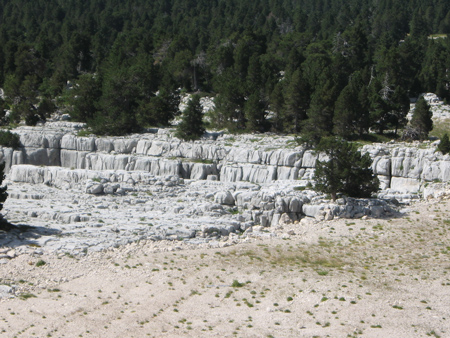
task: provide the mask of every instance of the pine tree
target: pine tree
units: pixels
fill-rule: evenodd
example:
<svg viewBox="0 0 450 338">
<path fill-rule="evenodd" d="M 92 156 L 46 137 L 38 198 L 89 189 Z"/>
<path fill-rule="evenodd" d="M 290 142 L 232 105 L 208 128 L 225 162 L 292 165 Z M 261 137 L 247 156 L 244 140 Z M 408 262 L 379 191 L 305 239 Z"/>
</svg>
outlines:
<svg viewBox="0 0 450 338">
<path fill-rule="evenodd" d="M 285 108 L 286 126 L 286 130 L 290 132 L 298 132 L 301 130 L 302 122 L 307 119 L 307 108 L 309 107 L 310 99 L 310 91 L 307 82 L 304 78 L 301 69 L 299 68 L 294 71 L 291 77 L 288 85 L 286 89 L 285 98 L 286 103 Z"/>
<path fill-rule="evenodd" d="M 441 151 L 445 156 L 445 154 L 449 153 L 450 149 L 450 142 L 449 137 L 447 133 L 445 133 L 441 139 L 439 144 L 438 146 L 438 150 Z"/>
<path fill-rule="evenodd" d="M 218 93 L 214 100 L 215 106 L 213 123 L 216 128 L 227 128 L 231 131 L 241 131 L 245 129 L 245 119 L 244 110 L 245 100 L 243 86 L 237 73 L 230 69 L 226 69 L 217 79 L 217 89 Z"/>
<path fill-rule="evenodd" d="M 348 139 L 353 135 L 355 126 L 354 122 L 356 119 L 360 110 L 357 104 L 357 99 L 354 91 L 350 84 L 343 89 L 338 98 L 335 104 L 335 111 L 333 120 L 334 124 L 333 130 L 335 134 L 346 139 Z"/>
<path fill-rule="evenodd" d="M 316 150 L 324 153 L 328 156 L 328 161 L 316 161 L 316 165 L 314 177 L 316 182 L 315 189 L 320 192 L 329 193 L 334 202 L 339 192 L 351 197 L 368 198 L 379 189 L 379 180 L 373 173 L 371 166 L 372 161 L 368 154 L 362 155 L 351 143 L 347 142 L 342 139 L 333 137 L 326 137 L 321 140 Z"/>
<path fill-rule="evenodd" d="M 200 95 L 193 95 L 190 100 L 185 111 L 184 112 L 182 117 L 182 121 L 178 124 L 176 132 L 176 136 L 186 141 L 195 140 L 199 139 L 203 135 L 205 131 L 204 124 L 202 118 L 203 118 L 202 107 L 200 103 Z"/>
<path fill-rule="evenodd" d="M 93 119 L 88 120 L 88 124 L 94 133 L 104 135 L 122 135 L 128 133 L 140 131 L 141 127 L 137 122 L 136 113 L 139 103 L 139 95 L 140 91 L 139 84 L 128 67 L 114 72 L 110 71 L 103 83 L 103 94 L 100 100 L 101 111 L 96 112 Z"/>
<path fill-rule="evenodd" d="M 333 120 L 334 124 L 333 132 L 337 135 L 347 139 L 357 132 L 360 135 L 367 131 L 370 123 L 369 120 L 369 111 L 368 94 L 365 83 L 363 81 L 360 72 L 355 72 L 352 75 L 347 86 L 342 90 L 335 104 L 335 112 Z"/>
<path fill-rule="evenodd" d="M 318 135 L 329 135 L 332 131 L 333 127 L 334 105 L 336 98 L 336 88 L 331 81 L 326 81 L 322 87 L 315 91 L 312 97 L 310 106 L 307 114 L 309 119 L 305 121 L 305 128 L 308 132 L 312 132 Z"/>
<path fill-rule="evenodd" d="M 412 118 L 410 124 L 413 129 L 417 131 L 418 136 L 420 140 L 424 140 L 428 138 L 429 132 L 433 129 L 432 112 L 429 106 L 423 96 L 416 103 Z"/>
<path fill-rule="evenodd" d="M 273 116 L 270 120 L 273 130 L 277 132 L 282 132 L 284 129 L 284 124 L 285 114 L 284 107 L 285 99 L 283 93 L 283 81 L 277 83 L 272 92 L 270 96 L 269 105 L 269 110 L 273 112 Z"/>
<path fill-rule="evenodd" d="M 66 91 L 67 101 L 71 106 L 70 114 L 73 120 L 82 122 L 86 122 L 94 117 L 95 112 L 98 110 L 98 102 L 102 94 L 101 87 L 101 76 L 90 74 L 82 74 L 77 79 L 74 86 Z"/>
<path fill-rule="evenodd" d="M 244 107 L 244 111 L 246 120 L 246 127 L 249 132 L 265 132 L 268 128 L 268 124 L 266 120 L 266 103 L 261 98 L 261 96 L 258 90 L 257 90 L 250 95 L 245 103 Z"/>
</svg>

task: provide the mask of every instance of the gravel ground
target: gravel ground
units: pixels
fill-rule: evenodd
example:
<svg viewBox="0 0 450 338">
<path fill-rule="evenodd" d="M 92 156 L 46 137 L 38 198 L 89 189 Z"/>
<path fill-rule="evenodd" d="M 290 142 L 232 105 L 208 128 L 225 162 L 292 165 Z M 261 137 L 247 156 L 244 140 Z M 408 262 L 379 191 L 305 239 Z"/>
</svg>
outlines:
<svg viewBox="0 0 450 338">
<path fill-rule="evenodd" d="M 403 217 L 389 219 L 339 220 L 320 222 L 310 219 L 244 237 L 235 236 L 197 245 L 174 241 L 142 241 L 88 254 L 52 253 L 40 247 L 26 246 L 0 249 L 0 285 L 0 337 L 283 337 L 449 337 L 450 269 L 450 201 L 445 199 L 417 202 L 406 210 Z"/>
</svg>

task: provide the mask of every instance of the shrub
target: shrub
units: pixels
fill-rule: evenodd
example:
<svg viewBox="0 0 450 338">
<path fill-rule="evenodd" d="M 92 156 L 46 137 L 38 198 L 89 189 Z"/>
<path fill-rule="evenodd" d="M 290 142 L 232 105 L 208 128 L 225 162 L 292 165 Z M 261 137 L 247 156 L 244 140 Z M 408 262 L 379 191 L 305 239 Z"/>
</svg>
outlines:
<svg viewBox="0 0 450 338">
<path fill-rule="evenodd" d="M 46 265 L 46 262 L 44 260 L 40 260 L 36 263 L 36 267 L 40 267 Z"/>
<path fill-rule="evenodd" d="M 233 280 L 232 285 L 231 283 L 231 287 L 236 287 L 234 288 L 242 287 L 246 284 L 242 283 L 241 283 L 237 280 Z"/>
<path fill-rule="evenodd" d="M 20 136 L 16 134 L 9 131 L 0 130 L 0 145 L 6 147 L 10 147 L 15 149 L 20 147 L 21 146 L 20 141 Z"/>
</svg>

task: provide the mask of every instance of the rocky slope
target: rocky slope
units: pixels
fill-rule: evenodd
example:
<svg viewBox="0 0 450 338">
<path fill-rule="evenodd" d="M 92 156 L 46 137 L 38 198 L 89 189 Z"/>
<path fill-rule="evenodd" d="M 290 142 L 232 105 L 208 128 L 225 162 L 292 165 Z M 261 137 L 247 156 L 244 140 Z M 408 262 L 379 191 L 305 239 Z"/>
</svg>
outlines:
<svg viewBox="0 0 450 338">
<path fill-rule="evenodd" d="M 77 131 L 82 125 L 58 122 L 39 127 L 21 127 L 14 130 L 20 137 L 23 148 L 16 150 L 2 148 L 0 153 L 7 166 L 10 197 L 5 205 L 10 221 L 34 226 L 30 241 L 53 250 L 72 251 L 98 250 L 143 239 L 177 239 L 196 243 L 214 240 L 218 236 L 226 236 L 276 228 L 281 223 L 297 222 L 304 216 L 326 219 L 337 217 L 355 218 L 393 215 L 392 203 L 385 200 L 366 200 L 340 199 L 334 205 L 315 192 L 304 188 L 312 180 L 317 153 L 298 147 L 293 137 L 249 135 L 236 136 L 211 134 L 204 140 L 193 142 L 180 142 L 167 130 L 155 130 L 150 133 L 125 137 L 77 137 Z M 422 194 L 437 194 L 445 189 L 445 185 L 436 191 L 434 181 L 448 182 L 450 175 L 450 157 L 440 155 L 432 145 L 424 149 L 391 144 L 363 146 L 362 151 L 369 153 L 373 159 L 374 172 L 380 177 L 383 190 L 379 195 L 385 199 L 410 200 Z M 4 240 L 10 246 L 18 246 L 21 240 L 14 233 Z"/>
<path fill-rule="evenodd" d="M 217 180 L 223 182 L 231 182 L 246 181 L 254 183 L 270 183 L 275 181 L 296 180 L 300 186 L 311 180 L 317 156 L 314 152 L 297 146 L 293 137 L 261 136 L 255 135 L 235 136 L 215 134 L 209 135 L 209 139 L 193 142 L 183 142 L 175 138 L 166 130 L 156 130 L 152 133 L 133 135 L 126 137 L 77 137 L 75 132 L 80 125 L 67 123 L 49 123 L 44 127 L 22 127 L 14 130 L 20 137 L 24 148 L 17 150 L 2 148 L 0 155 L 5 162 L 7 170 L 16 165 L 25 164 L 37 166 L 57 166 L 72 169 L 85 169 L 91 171 L 120 170 L 132 172 L 145 172 L 155 176 L 175 175 L 181 178 L 196 180 Z M 414 144 L 410 145 L 389 144 L 377 145 L 366 145 L 361 150 L 370 154 L 374 161 L 373 168 L 383 184 L 381 188 L 399 192 L 419 192 L 426 182 L 440 181 L 447 182 L 450 178 L 450 156 L 441 154 L 435 151 L 435 146 Z M 31 177 L 27 177 L 30 170 L 23 172 L 17 168 L 14 172 L 14 181 L 35 183 Z"/>
</svg>

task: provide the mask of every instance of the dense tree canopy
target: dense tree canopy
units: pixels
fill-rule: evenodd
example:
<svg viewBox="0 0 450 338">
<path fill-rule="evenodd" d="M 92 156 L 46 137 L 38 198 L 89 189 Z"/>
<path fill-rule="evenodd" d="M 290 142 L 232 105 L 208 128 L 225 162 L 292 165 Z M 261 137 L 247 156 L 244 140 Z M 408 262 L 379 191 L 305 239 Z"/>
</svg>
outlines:
<svg viewBox="0 0 450 338">
<path fill-rule="evenodd" d="M 441 38 L 450 32 L 450 2 L 446 0 L 298 0 L 213 0 L 209 1 L 177 0 L 0 0 L 0 87 L 4 88 L 6 108 L 12 109 L 11 120 L 17 121 L 21 119 L 30 124 L 46 119 L 51 108 L 48 101 L 63 97 L 57 104 L 68 109 L 74 119 L 87 122 L 95 132 L 110 134 L 133 132 L 150 125 L 167 125 L 176 114 L 177 90 L 208 92 L 214 96 L 217 108 L 212 119 L 218 128 L 225 127 L 232 131 L 272 131 L 295 133 L 309 131 L 325 134 L 334 134 L 349 138 L 367 133 L 371 129 L 382 133 L 387 130 L 396 130 L 404 126 L 409 97 L 416 96 L 421 92 L 434 92 L 443 98 L 450 99 L 450 38 Z M 68 80 L 75 85 L 67 87 Z"/>
</svg>

